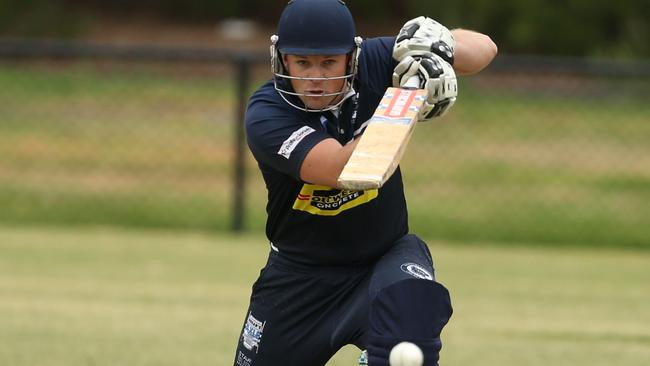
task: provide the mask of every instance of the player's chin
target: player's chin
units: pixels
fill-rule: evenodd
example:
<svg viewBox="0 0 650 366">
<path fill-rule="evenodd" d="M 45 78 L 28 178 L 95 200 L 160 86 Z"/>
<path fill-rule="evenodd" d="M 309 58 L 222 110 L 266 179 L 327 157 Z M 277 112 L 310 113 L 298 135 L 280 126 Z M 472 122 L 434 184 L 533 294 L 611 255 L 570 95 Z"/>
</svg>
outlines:
<svg viewBox="0 0 650 366">
<path fill-rule="evenodd" d="M 329 106 L 329 101 L 330 103 L 331 98 L 325 97 L 304 97 L 302 98 L 301 98 L 303 102 L 307 108 L 317 110 L 324 109 Z"/>
</svg>

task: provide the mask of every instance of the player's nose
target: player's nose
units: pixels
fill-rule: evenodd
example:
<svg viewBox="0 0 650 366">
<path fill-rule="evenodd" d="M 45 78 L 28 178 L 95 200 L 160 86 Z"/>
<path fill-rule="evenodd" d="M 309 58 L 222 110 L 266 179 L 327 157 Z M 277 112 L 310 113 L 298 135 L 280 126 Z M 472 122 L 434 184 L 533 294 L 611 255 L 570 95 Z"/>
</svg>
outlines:
<svg viewBox="0 0 650 366">
<path fill-rule="evenodd" d="M 314 67 L 309 70 L 309 73 L 308 78 L 310 78 L 310 82 L 318 84 L 322 83 L 324 81 L 321 79 L 325 78 L 326 74 L 324 69 L 319 67 Z"/>
</svg>

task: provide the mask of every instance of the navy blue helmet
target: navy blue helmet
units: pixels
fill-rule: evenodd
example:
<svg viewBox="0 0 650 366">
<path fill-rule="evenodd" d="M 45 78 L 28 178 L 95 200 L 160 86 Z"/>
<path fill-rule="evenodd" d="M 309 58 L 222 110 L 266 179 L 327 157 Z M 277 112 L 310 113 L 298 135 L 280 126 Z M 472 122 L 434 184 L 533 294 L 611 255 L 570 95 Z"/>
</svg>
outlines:
<svg viewBox="0 0 650 366">
<path fill-rule="evenodd" d="M 278 25 L 277 34 L 271 37 L 271 61 L 275 82 L 275 87 L 283 98 L 291 105 L 302 110 L 315 111 L 295 104 L 295 101 L 290 101 L 287 95 L 300 96 L 310 95 L 293 92 L 289 79 L 319 80 L 347 79 L 344 89 L 338 92 L 326 96 L 340 95 L 347 96 L 351 88 L 352 81 L 356 74 L 361 38 L 356 36 L 356 29 L 352 15 L 343 1 L 339 0 L 292 0 L 287 5 L 282 13 Z M 282 61 L 282 55 L 341 55 L 350 54 L 347 74 L 334 78 L 298 78 L 288 75 Z M 337 103 L 319 111 L 335 109 L 347 98 L 341 98 Z"/>
<path fill-rule="evenodd" d="M 309 55 L 335 55 L 346 54 L 352 51 L 355 47 L 354 39 L 357 35 L 353 18 L 347 6 L 342 1 L 334 0 L 295 0 L 288 3 L 279 20 L 277 32 L 278 39 L 277 46 L 280 52 L 284 54 Z"/>
</svg>

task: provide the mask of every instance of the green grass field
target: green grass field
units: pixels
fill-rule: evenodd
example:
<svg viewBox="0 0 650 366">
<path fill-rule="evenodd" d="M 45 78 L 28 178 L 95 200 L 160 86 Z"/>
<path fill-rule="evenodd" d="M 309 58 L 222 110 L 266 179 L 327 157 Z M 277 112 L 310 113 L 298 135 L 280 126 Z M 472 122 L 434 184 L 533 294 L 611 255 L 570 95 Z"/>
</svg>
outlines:
<svg viewBox="0 0 650 366">
<path fill-rule="evenodd" d="M 232 365 L 231 355 L 237 341 L 251 285 L 264 261 L 267 247 L 262 237 L 194 234 L 171 231 L 144 231 L 107 229 L 33 228 L 27 229 L 0 227 L 0 364 L 13 366 L 148 365 Z M 588 249 L 457 245 L 439 241 L 430 241 L 439 280 L 450 288 L 456 312 L 444 333 L 443 364 L 461 366 L 545 365 L 564 366 L 637 366 L 650 364 L 650 291 L 650 253 L 644 250 Z M 352 348 L 345 348 L 327 365 L 354 366 L 358 352 Z"/>
<path fill-rule="evenodd" d="M 80 63 L 58 65 L 5 64 L 0 70 L 0 222 L 13 225 L 104 225 L 222 231 L 228 228 L 231 217 L 234 98 L 229 73 L 201 75 L 187 66 L 153 67 L 111 66 Z M 533 242 L 560 245 L 650 247 L 650 114 L 647 80 L 615 80 L 617 95 L 602 94 L 613 82 L 594 85 L 570 79 L 554 92 L 537 90 L 535 86 L 502 78 L 484 79 L 462 78 L 460 98 L 452 113 L 435 123 L 419 125 L 402 163 L 412 227 L 426 236 L 455 241 Z M 246 206 L 247 227 L 256 233 L 263 229 L 266 193 L 253 159 L 248 155 Z M 624 86 L 633 82 L 634 93 L 623 94 Z"/>
</svg>

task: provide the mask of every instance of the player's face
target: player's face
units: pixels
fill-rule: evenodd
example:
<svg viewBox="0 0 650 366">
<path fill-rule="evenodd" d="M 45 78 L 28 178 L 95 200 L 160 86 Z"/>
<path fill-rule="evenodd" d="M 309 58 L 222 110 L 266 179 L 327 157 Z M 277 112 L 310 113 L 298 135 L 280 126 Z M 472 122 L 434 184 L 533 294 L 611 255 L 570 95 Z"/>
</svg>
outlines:
<svg viewBox="0 0 650 366">
<path fill-rule="evenodd" d="M 285 55 L 284 60 L 288 74 L 293 77 L 306 78 L 325 78 L 340 77 L 346 75 L 347 63 L 347 55 Z M 336 95 L 324 96 L 324 94 L 337 93 L 343 91 L 346 81 L 344 78 L 330 80 L 309 80 L 291 79 L 291 85 L 296 93 L 302 94 L 315 95 L 311 96 L 300 95 L 300 98 L 307 108 L 314 109 L 322 109 L 339 101 L 344 95 Z"/>
</svg>

